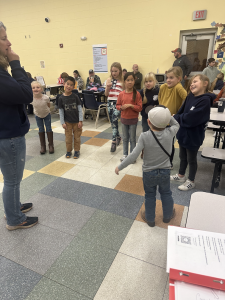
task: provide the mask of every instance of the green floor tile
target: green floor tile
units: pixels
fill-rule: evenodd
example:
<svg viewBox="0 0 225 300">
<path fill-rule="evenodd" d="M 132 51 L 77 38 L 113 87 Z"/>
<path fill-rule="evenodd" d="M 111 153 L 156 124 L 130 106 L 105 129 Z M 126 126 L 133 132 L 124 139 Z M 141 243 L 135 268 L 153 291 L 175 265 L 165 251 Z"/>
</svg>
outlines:
<svg viewBox="0 0 225 300">
<path fill-rule="evenodd" d="M 26 139 L 28 139 L 32 137 L 38 137 L 38 131 L 34 130 L 32 130 L 28 132 L 25 136 Z"/>
<path fill-rule="evenodd" d="M 62 142 L 55 147 L 55 152 L 52 154 L 47 153 L 43 155 L 36 156 L 33 158 L 27 161 L 25 165 L 25 169 L 33 171 L 37 171 L 41 169 L 46 166 L 52 162 L 56 160 L 64 154 L 66 154 L 66 147 L 64 142 Z"/>
<path fill-rule="evenodd" d="M 57 282 L 66 286 L 79 293 L 88 297 L 93 298 L 99 288 L 109 269 L 117 253 L 117 252 L 96 245 L 91 242 L 75 237 L 71 243 L 64 251 L 59 257 L 49 270 L 46 272 L 45 276 Z"/>
<path fill-rule="evenodd" d="M 20 191 L 20 195 L 21 201 L 22 203 L 26 201 L 32 196 L 37 193 L 46 186 L 55 180 L 57 177 L 49 175 L 38 173 L 34 173 L 25 179 L 21 182 Z"/>
<path fill-rule="evenodd" d="M 43 299 L 50 300 L 90 300 L 90 298 L 88 298 L 82 295 L 77 293 L 70 289 L 47 278 L 43 277 L 28 296 L 25 300 L 45 300 Z"/>
<path fill-rule="evenodd" d="M 113 250 L 118 251 L 122 244 L 125 238 L 133 223 L 133 220 L 123 217 L 110 213 L 97 210 L 93 215 L 79 233 L 78 236 L 79 237 L 87 240 L 94 244 L 100 245 Z"/>
</svg>

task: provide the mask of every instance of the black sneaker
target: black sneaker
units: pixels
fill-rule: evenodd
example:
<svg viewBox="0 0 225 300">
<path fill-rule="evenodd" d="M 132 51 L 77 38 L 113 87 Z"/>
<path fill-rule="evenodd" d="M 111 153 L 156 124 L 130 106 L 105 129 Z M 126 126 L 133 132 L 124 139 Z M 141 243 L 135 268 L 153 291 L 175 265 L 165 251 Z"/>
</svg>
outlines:
<svg viewBox="0 0 225 300">
<path fill-rule="evenodd" d="M 119 146 L 122 140 L 122 138 L 121 137 L 117 137 L 116 141 L 116 145 Z"/>
<path fill-rule="evenodd" d="M 114 152 L 116 151 L 116 143 L 113 142 L 111 146 L 111 150 L 109 151 Z"/>
<path fill-rule="evenodd" d="M 164 218 L 163 219 L 164 224 L 165 223 L 169 223 L 175 216 L 176 214 L 175 213 L 175 209 L 173 209 L 172 217 L 168 219 Z"/>
<path fill-rule="evenodd" d="M 23 205 L 22 203 L 21 209 L 20 207 L 21 212 L 25 213 L 29 211 L 33 208 L 33 204 L 31 203 L 24 203 Z"/>
<path fill-rule="evenodd" d="M 72 154 L 71 152 L 67 152 L 65 156 L 67 158 L 71 158 Z"/>
<path fill-rule="evenodd" d="M 156 221 L 152 222 L 147 221 L 146 217 L 145 216 L 145 211 L 142 211 L 141 214 L 141 216 L 144 222 L 146 223 L 151 227 L 155 227 L 155 222 Z"/>
<path fill-rule="evenodd" d="M 74 159 L 78 159 L 80 155 L 80 151 L 75 151 L 74 154 Z"/>
<path fill-rule="evenodd" d="M 25 221 L 20 224 L 15 226 L 11 226 L 7 224 L 6 227 L 8 230 L 13 231 L 11 230 L 22 229 L 26 229 L 31 227 L 37 224 L 38 222 L 38 217 L 27 217 Z"/>
</svg>

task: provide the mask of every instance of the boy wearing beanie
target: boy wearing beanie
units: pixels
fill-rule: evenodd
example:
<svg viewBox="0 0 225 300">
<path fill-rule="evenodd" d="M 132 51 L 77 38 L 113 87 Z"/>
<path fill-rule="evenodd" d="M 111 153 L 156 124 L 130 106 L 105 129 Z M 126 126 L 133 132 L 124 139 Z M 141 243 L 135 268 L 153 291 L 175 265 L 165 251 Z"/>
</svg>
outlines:
<svg viewBox="0 0 225 300">
<path fill-rule="evenodd" d="M 172 150 L 173 139 L 176 135 L 179 128 L 179 123 L 172 117 L 168 108 L 159 105 L 148 112 L 148 124 L 151 129 L 146 132 L 141 133 L 137 145 L 134 149 L 115 170 L 116 174 L 118 175 L 120 170 L 124 169 L 130 164 L 134 163 L 142 151 L 144 149 L 143 166 L 142 165 L 143 173 L 143 182 L 145 193 L 145 212 L 142 213 L 142 218 L 149 226 L 154 227 L 155 223 L 156 190 L 158 185 L 159 192 L 161 196 L 163 211 L 163 222 L 168 224 L 175 214 L 173 203 L 172 193 L 170 189 L 170 167 L 171 169 L 170 157 Z M 170 127 L 166 126 L 170 123 Z"/>
</svg>

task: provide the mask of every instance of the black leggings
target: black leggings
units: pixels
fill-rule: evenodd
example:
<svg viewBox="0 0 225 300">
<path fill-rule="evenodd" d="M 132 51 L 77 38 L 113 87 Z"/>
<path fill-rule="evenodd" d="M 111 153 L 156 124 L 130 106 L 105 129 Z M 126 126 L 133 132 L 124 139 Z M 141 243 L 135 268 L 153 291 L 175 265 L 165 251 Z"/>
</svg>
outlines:
<svg viewBox="0 0 225 300">
<path fill-rule="evenodd" d="M 180 175 L 185 175 L 187 165 L 189 165 L 189 174 L 188 178 L 190 181 L 194 181 L 197 170 L 197 156 L 198 150 L 194 151 L 179 146 L 180 167 L 179 172 Z"/>
</svg>

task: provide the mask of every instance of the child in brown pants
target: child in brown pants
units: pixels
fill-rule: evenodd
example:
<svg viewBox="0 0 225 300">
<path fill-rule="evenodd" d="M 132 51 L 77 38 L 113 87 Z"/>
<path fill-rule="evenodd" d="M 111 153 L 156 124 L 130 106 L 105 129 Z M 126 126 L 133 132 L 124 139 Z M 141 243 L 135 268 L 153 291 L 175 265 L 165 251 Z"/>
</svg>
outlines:
<svg viewBox="0 0 225 300">
<path fill-rule="evenodd" d="M 72 139 L 74 134 L 74 159 L 79 158 L 80 154 L 80 146 L 81 142 L 80 138 L 82 131 L 82 124 L 83 120 L 82 107 L 78 96 L 71 92 L 73 91 L 75 85 L 75 81 L 73 77 L 69 76 L 69 77 L 64 79 L 64 93 L 59 98 L 58 107 L 59 109 L 60 119 L 62 126 L 65 130 L 66 142 L 67 153 L 66 154 L 66 158 L 71 158 L 73 146 L 72 148 L 73 143 Z"/>
</svg>

